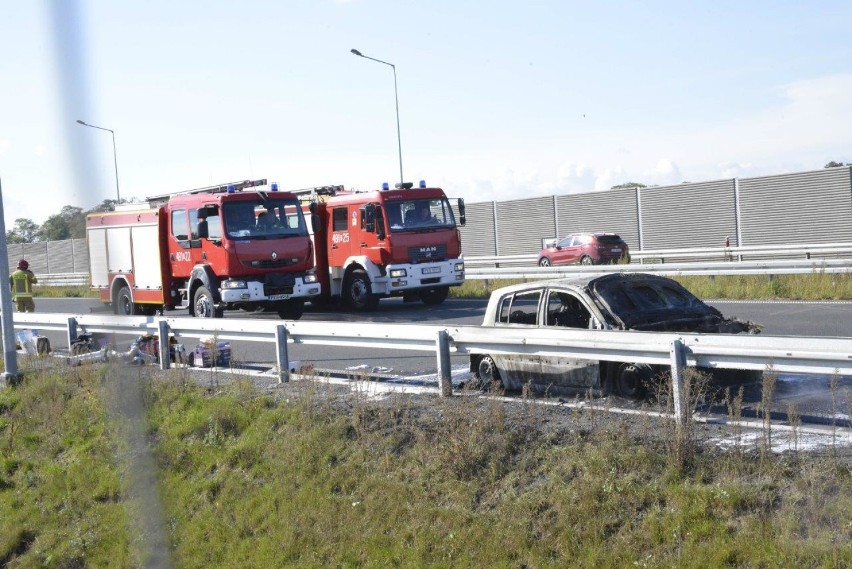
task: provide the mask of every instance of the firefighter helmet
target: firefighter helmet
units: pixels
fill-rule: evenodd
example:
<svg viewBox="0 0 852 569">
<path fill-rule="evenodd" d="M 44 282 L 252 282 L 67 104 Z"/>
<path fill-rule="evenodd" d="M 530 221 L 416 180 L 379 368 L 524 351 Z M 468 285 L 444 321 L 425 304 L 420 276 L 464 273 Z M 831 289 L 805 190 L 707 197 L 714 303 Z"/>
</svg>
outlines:
<svg viewBox="0 0 852 569">
<path fill-rule="evenodd" d="M 25 259 L 21 259 L 18 264 L 17 268 L 23 270 L 27 270 L 29 265 L 28 263 Z"/>
</svg>

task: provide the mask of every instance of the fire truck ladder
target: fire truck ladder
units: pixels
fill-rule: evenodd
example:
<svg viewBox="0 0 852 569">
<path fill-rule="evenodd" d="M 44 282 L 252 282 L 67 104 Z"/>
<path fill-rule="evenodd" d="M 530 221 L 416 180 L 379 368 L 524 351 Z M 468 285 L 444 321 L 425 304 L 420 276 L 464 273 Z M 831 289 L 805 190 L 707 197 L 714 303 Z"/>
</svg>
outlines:
<svg viewBox="0 0 852 569">
<path fill-rule="evenodd" d="M 235 192 L 250 188 L 267 185 L 267 179 L 262 179 L 258 180 L 247 180 L 211 186 L 185 191 L 147 197 L 147 200 L 151 206 L 164 204 L 170 197 L 180 195 L 209 194 L 222 193 L 230 191 Z"/>
<path fill-rule="evenodd" d="M 323 196 L 328 197 L 334 196 L 339 192 L 344 191 L 344 185 L 329 185 L 325 186 L 320 186 L 316 187 L 299 189 L 290 192 L 298 196 L 301 201 L 316 201 Z"/>
</svg>

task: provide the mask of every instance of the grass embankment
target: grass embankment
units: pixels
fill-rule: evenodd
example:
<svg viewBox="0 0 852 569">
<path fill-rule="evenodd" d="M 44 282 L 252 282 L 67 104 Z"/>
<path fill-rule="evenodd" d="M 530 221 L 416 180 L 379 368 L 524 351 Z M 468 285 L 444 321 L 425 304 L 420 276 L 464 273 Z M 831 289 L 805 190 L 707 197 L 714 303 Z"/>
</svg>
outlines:
<svg viewBox="0 0 852 569">
<path fill-rule="evenodd" d="M 758 275 L 734 276 L 694 276 L 672 277 L 699 298 L 708 299 L 765 300 L 852 300 L 852 274 L 839 274 L 813 273 L 800 275 L 778 275 L 771 277 Z M 458 298 L 487 298 L 491 290 L 522 281 L 493 279 L 488 281 L 480 280 L 468 280 L 461 286 L 451 288 L 451 296 Z"/>
<path fill-rule="evenodd" d="M 511 406 L 464 397 L 415 401 L 401 395 L 383 402 L 333 394 L 322 383 L 298 382 L 287 386 L 282 398 L 258 393 L 247 380 L 214 391 L 191 385 L 178 371 L 164 382 L 124 377 L 141 388 L 145 441 L 150 442 L 161 508 L 148 496 L 148 526 L 137 520 L 140 509 L 131 489 L 135 448 L 128 440 L 126 415 L 115 412 L 114 382 L 105 380 L 108 368 L 79 368 L 50 376 L 31 372 L 21 387 L 0 390 L 0 521 L 0 566 L 140 566 L 150 539 L 137 528 L 157 526 L 166 535 L 173 567 L 377 566 L 538 567 L 590 566 L 709 567 L 726 565 L 768 567 L 849 566 L 852 562 L 852 478 L 848 467 L 830 458 L 696 452 L 686 466 L 675 463 L 666 444 L 640 440 L 607 422 L 565 410 L 567 426 L 554 430 L 539 406 L 521 403 Z"/>
<path fill-rule="evenodd" d="M 86 286 L 36 286 L 33 290 L 33 296 L 36 298 L 98 298 L 98 291 Z"/>
</svg>

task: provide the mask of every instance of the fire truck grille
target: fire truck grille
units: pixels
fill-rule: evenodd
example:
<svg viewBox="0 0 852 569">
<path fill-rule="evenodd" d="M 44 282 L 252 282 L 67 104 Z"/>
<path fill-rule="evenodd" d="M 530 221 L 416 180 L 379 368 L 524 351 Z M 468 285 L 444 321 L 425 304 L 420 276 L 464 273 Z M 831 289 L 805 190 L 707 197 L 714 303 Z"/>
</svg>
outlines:
<svg viewBox="0 0 852 569">
<path fill-rule="evenodd" d="M 274 268 L 285 267 L 294 263 L 290 259 L 274 260 L 255 260 L 248 263 L 248 266 L 252 268 Z"/>
<path fill-rule="evenodd" d="M 280 294 L 292 294 L 295 283 L 295 277 L 290 274 L 270 274 L 265 276 L 264 289 L 266 296 Z"/>
<path fill-rule="evenodd" d="M 410 247 L 409 250 L 409 259 L 411 263 L 430 262 L 446 260 L 447 256 L 447 245 L 432 245 L 434 246 Z"/>
</svg>

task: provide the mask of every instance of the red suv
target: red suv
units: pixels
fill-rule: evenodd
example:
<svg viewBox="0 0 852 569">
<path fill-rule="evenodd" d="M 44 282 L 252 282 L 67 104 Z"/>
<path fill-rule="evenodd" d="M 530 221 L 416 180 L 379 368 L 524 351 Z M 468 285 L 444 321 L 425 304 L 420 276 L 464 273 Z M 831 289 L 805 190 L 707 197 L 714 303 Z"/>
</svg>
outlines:
<svg viewBox="0 0 852 569">
<path fill-rule="evenodd" d="M 623 241 L 619 235 L 612 233 L 578 233 L 569 235 L 542 250 L 539 255 L 538 265 L 544 267 L 563 264 L 578 263 L 585 265 L 611 263 L 617 263 L 623 260 L 629 263 L 630 259 L 628 244 Z"/>
</svg>

